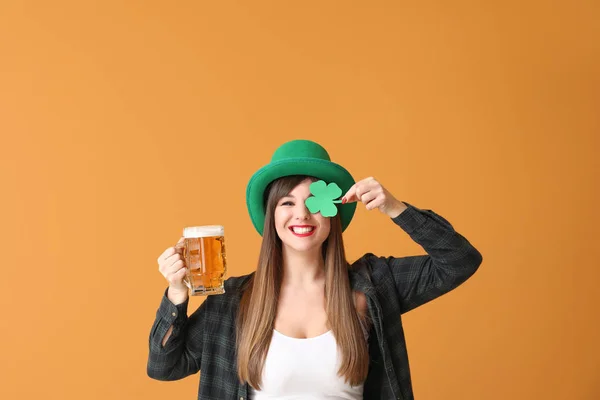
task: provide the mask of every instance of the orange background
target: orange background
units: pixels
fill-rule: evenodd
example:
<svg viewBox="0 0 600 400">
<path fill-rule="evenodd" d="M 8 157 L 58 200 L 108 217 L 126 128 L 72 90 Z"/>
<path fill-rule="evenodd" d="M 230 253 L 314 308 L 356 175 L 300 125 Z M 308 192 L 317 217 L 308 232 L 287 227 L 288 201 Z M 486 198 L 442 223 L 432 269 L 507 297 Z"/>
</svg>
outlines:
<svg viewBox="0 0 600 400">
<path fill-rule="evenodd" d="M 318 141 L 358 179 L 373 175 L 400 199 L 443 215 L 481 251 L 485 259 L 478 273 L 458 290 L 404 316 L 416 399 L 600 399 L 599 305 L 598 188 L 600 33 L 597 1 L 462 1 L 312 2 L 152 1 L 60 2 L 4 1 L 0 4 L 0 146 L 2 278 L 0 282 L 1 325 L 0 399 L 196 399 L 198 375 L 176 382 L 158 382 L 146 377 L 147 339 L 165 285 L 155 259 L 179 238 L 184 225 L 224 224 L 230 275 L 247 274 L 255 268 L 260 242 L 245 209 L 245 186 L 251 174 L 268 161 L 274 149 L 285 140 L 305 138 Z M 422 254 L 422 249 L 381 214 L 360 208 L 345 236 L 348 255 L 353 261 L 365 252 L 396 256 Z M 203 299 L 192 298 L 190 313 Z"/>
</svg>

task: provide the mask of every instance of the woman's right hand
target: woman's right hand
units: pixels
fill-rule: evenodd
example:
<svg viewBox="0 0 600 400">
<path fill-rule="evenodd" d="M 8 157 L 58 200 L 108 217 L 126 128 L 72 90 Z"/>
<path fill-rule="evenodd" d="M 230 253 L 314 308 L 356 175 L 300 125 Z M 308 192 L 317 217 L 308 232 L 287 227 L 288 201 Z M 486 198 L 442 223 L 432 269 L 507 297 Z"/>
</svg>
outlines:
<svg viewBox="0 0 600 400">
<path fill-rule="evenodd" d="M 185 302 L 188 297 L 188 289 L 183 280 L 186 274 L 186 267 L 182 255 L 184 238 L 182 237 L 174 247 L 167 248 L 158 258 L 159 271 L 165 278 L 169 282 L 169 286 L 167 296 L 171 302 L 176 305 Z"/>
</svg>

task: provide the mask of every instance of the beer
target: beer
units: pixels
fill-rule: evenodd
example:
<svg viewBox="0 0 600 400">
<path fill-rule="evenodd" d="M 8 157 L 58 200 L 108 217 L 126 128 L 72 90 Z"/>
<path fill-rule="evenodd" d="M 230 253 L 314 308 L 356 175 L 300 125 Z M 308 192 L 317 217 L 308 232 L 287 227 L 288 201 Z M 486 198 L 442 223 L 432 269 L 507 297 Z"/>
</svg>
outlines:
<svg viewBox="0 0 600 400">
<path fill-rule="evenodd" d="M 226 271 L 226 257 L 224 239 L 224 230 L 223 226 L 212 225 L 214 226 L 204 226 L 188 227 L 184 229 L 184 233 L 183 258 L 188 269 L 186 275 L 185 282 L 190 291 L 190 295 L 202 295 L 221 294 L 225 292 L 223 284 Z"/>
</svg>

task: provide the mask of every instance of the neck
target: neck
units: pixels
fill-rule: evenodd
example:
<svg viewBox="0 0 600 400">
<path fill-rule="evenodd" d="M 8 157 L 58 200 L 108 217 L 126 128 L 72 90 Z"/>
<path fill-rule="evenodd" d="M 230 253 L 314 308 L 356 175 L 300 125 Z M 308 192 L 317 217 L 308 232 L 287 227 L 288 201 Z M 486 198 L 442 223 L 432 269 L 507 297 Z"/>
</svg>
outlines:
<svg viewBox="0 0 600 400">
<path fill-rule="evenodd" d="M 316 284 L 324 283 L 325 276 L 324 267 L 324 262 L 320 247 L 314 251 L 301 252 L 297 252 L 284 247 L 283 250 L 283 279 L 282 284 L 288 286 L 302 287 L 309 286 Z"/>
</svg>

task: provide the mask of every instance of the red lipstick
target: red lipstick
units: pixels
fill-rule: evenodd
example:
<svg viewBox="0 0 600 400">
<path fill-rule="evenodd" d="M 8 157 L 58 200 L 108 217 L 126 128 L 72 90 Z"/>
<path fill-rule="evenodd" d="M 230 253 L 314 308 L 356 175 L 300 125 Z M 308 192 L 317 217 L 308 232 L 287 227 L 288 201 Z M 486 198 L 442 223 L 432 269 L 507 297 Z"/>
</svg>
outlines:
<svg viewBox="0 0 600 400">
<path fill-rule="evenodd" d="M 289 228 L 292 233 L 293 234 L 298 237 L 306 237 L 310 236 L 314 234 L 316 230 L 316 228 L 315 226 L 305 225 L 292 225 L 294 226 L 290 226 Z M 294 227 L 299 228 L 312 228 L 312 230 L 308 232 L 304 233 L 295 233 L 293 229 Z"/>
</svg>

